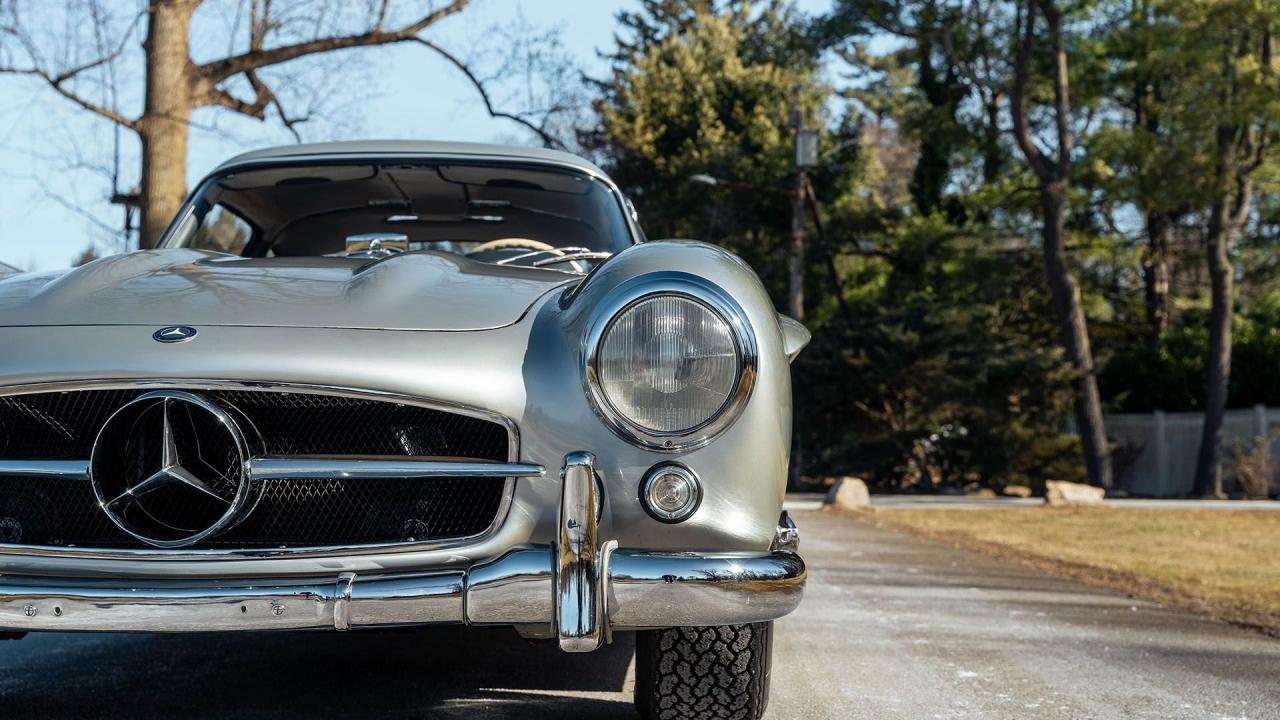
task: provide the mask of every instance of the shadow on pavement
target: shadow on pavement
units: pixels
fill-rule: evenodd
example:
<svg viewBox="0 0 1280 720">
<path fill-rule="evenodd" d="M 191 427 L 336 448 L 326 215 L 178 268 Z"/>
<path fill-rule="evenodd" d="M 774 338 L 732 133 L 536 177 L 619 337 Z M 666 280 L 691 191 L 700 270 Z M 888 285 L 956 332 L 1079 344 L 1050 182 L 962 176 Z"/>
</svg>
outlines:
<svg viewBox="0 0 1280 720">
<path fill-rule="evenodd" d="M 627 676 L 634 645 L 631 635 L 619 636 L 613 645 L 593 654 L 571 655 L 560 652 L 553 643 L 528 644 L 510 631 L 443 628 L 401 632 L 173 636 L 33 635 L 22 641 L 0 643 L 0 716 L 7 719 L 98 718 L 405 718 L 633 718 Z"/>
</svg>

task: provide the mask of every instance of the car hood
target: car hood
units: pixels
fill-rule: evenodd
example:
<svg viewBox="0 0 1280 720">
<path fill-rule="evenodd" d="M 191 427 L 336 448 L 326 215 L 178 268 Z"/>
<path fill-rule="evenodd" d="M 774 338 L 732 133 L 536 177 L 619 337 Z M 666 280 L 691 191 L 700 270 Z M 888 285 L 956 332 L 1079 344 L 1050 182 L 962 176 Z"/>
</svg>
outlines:
<svg viewBox="0 0 1280 720">
<path fill-rule="evenodd" d="M 577 278 L 561 272 L 481 263 L 438 251 L 405 253 L 381 260 L 329 257 L 250 259 L 218 253 L 185 249 L 160 249 L 107 257 L 68 271 L 0 275 L 0 326 L 109 325 L 203 325 L 460 331 L 498 328 L 518 321 L 539 297 Z"/>
</svg>

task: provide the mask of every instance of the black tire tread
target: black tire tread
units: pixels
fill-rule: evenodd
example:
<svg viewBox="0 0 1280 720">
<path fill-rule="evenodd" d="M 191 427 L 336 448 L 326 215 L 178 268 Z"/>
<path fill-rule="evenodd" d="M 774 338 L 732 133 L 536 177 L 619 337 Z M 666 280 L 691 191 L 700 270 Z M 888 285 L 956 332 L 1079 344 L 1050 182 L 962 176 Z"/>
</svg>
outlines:
<svg viewBox="0 0 1280 720">
<path fill-rule="evenodd" d="M 638 633 L 636 663 L 636 708 L 644 720 L 706 719 L 711 720 L 759 720 L 767 708 L 772 646 L 772 622 L 730 626 L 673 628 Z"/>
</svg>

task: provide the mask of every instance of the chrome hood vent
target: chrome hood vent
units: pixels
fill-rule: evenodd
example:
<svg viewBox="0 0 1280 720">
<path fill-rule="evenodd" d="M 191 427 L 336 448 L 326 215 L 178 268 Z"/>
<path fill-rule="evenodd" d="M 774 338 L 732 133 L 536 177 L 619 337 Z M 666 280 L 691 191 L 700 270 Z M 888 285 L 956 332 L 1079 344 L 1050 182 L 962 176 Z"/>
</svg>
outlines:
<svg viewBox="0 0 1280 720">
<path fill-rule="evenodd" d="M 0 275 L 0 327 L 77 325 L 240 326 L 462 331 L 499 328 L 517 322 L 537 299 L 561 284 L 577 280 L 559 272 L 482 263 L 446 253 L 430 252 L 404 253 L 378 260 L 332 257 L 249 259 L 217 253 L 184 249 L 161 249 L 107 257 L 69 271 Z"/>
</svg>

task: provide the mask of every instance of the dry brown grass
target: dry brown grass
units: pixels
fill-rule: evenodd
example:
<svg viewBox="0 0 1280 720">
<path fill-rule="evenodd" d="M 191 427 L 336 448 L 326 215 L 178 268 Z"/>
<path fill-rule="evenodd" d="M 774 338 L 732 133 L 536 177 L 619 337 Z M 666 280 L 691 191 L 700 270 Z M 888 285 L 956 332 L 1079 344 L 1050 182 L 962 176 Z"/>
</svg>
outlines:
<svg viewBox="0 0 1280 720">
<path fill-rule="evenodd" d="M 1258 437 L 1250 444 L 1238 445 L 1229 452 L 1234 477 L 1248 499 L 1268 499 L 1278 471 L 1277 464 L 1272 456 L 1271 447 L 1277 436 L 1272 435 L 1267 437 Z"/>
<path fill-rule="evenodd" d="M 1029 564 L 1047 571 L 1185 608 L 1280 637 L 1280 512 L 1254 511 L 1048 507 L 989 509 L 883 509 L 858 514 L 874 523 L 894 527 L 970 549 Z"/>
</svg>

